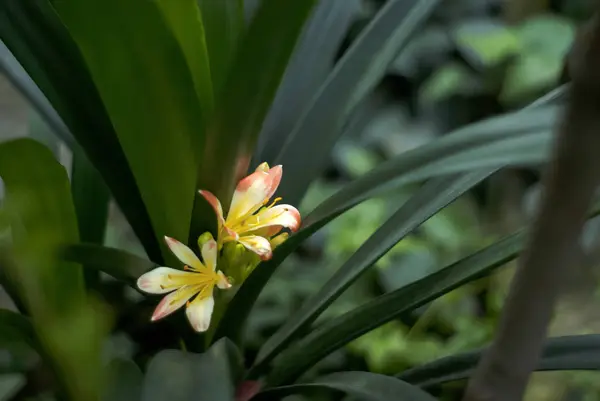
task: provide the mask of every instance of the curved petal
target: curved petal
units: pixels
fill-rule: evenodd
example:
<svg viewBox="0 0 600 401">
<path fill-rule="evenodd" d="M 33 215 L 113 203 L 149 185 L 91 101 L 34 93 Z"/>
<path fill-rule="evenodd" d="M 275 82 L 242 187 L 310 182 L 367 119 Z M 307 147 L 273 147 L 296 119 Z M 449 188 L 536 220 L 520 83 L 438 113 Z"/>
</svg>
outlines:
<svg viewBox="0 0 600 401">
<path fill-rule="evenodd" d="M 217 282 L 217 286 L 218 288 L 223 290 L 231 288 L 232 286 L 228 279 L 227 278 L 223 273 L 222 271 L 218 271 L 218 275 L 219 279 Z"/>
<path fill-rule="evenodd" d="M 138 278 L 137 283 L 138 288 L 146 293 L 155 294 L 164 294 L 189 284 L 194 280 L 197 273 L 183 271 L 166 267 L 158 267 L 144 274 Z"/>
<path fill-rule="evenodd" d="M 232 199 L 227 219 L 227 224 L 232 226 L 241 219 L 255 212 L 267 202 L 272 197 L 280 183 L 282 175 L 282 165 L 275 166 L 267 171 L 261 170 L 262 163 L 255 172 L 241 180 L 238 184 Z"/>
<path fill-rule="evenodd" d="M 185 265 L 187 265 L 195 269 L 200 269 L 204 267 L 203 265 L 193 251 L 187 246 L 171 237 L 165 236 L 165 240 L 168 246 L 175 256 Z"/>
<path fill-rule="evenodd" d="M 218 231 L 220 236 L 222 228 L 226 231 L 228 236 L 232 238 L 233 240 L 237 240 L 238 236 L 236 232 L 229 229 L 225 224 L 225 219 L 223 213 L 222 205 L 216 196 L 209 191 L 203 190 L 199 190 L 200 196 L 201 194 L 212 207 L 217 217 L 218 223 Z"/>
<path fill-rule="evenodd" d="M 163 318 L 172 313 L 181 307 L 193 296 L 200 290 L 200 286 L 196 285 L 192 285 L 183 287 L 163 298 L 156 308 L 151 318 L 151 321 L 155 321 Z"/>
<path fill-rule="evenodd" d="M 186 314 L 189 321 L 194 330 L 198 332 L 204 332 L 209 328 L 214 306 L 214 299 L 212 294 L 204 299 L 199 296 L 188 305 L 186 309 Z"/>
<path fill-rule="evenodd" d="M 239 229 L 240 233 L 251 231 L 261 230 L 263 232 L 269 237 L 278 233 L 282 227 L 289 228 L 293 233 L 299 229 L 301 222 L 301 217 L 299 211 L 293 206 L 284 204 L 261 210 L 260 212 L 253 216 L 252 216 L 245 221 L 243 228 Z M 267 230 L 263 230 L 266 228 L 270 228 Z"/>
<path fill-rule="evenodd" d="M 263 261 L 271 259 L 272 255 L 271 247 L 269 242 L 266 238 L 254 235 L 240 237 L 238 241 L 248 249 L 253 252 L 257 254 Z"/>
<path fill-rule="evenodd" d="M 208 240 L 202 247 L 201 251 L 203 260 L 205 265 L 209 270 L 214 271 L 216 270 L 217 256 L 217 243 L 213 240 Z"/>
</svg>

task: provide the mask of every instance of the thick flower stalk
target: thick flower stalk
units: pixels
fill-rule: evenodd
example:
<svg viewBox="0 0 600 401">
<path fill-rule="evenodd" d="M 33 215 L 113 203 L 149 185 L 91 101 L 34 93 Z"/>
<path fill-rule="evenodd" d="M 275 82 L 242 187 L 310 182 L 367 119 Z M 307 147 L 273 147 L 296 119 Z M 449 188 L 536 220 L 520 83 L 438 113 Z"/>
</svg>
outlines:
<svg viewBox="0 0 600 401">
<path fill-rule="evenodd" d="M 211 192 L 204 190 L 198 191 L 209 203 L 215 211 L 218 221 L 218 246 L 220 250 L 225 242 L 237 241 L 249 250 L 255 253 L 263 260 L 269 260 L 272 256 L 272 244 L 279 244 L 287 238 L 288 233 L 282 233 L 275 237 L 282 229 L 287 228 L 294 232 L 300 227 L 301 219 L 299 211 L 293 206 L 284 204 L 276 205 L 282 198 L 276 198 L 270 203 L 271 198 L 278 188 L 282 175 L 282 165 L 271 167 L 266 163 L 261 163 L 254 172 L 240 181 L 237 186 L 231 202 L 227 216 L 225 218 L 221 202 Z"/>
<path fill-rule="evenodd" d="M 142 291 L 152 294 L 163 294 L 168 293 L 157 306 L 151 318 L 152 322 L 158 320 L 172 313 L 186 304 L 186 315 L 193 329 L 199 332 L 204 332 L 209 328 L 214 306 L 213 290 L 215 286 L 221 289 L 229 289 L 231 285 L 223 273 L 216 270 L 218 249 L 217 244 L 212 237 L 201 246 L 202 263 L 190 248 L 173 238 L 165 237 L 167 245 L 174 254 L 184 265 L 184 271 L 167 267 L 158 267 L 138 278 L 137 285 Z"/>
</svg>

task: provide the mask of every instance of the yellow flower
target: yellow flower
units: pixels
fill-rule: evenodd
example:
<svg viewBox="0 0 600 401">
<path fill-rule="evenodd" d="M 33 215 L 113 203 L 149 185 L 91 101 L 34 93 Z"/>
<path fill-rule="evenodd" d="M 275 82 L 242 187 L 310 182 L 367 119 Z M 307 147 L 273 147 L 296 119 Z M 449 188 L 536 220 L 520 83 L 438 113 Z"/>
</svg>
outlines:
<svg viewBox="0 0 600 401">
<path fill-rule="evenodd" d="M 213 208 L 217 216 L 219 228 L 218 240 L 220 249 L 223 243 L 230 241 L 237 241 L 258 255 L 263 261 L 272 258 L 272 248 L 270 240 L 284 228 L 288 228 L 293 232 L 297 231 L 301 223 L 300 213 L 296 208 L 290 205 L 274 205 L 282 198 L 276 198 L 271 204 L 267 206 L 278 187 L 282 176 L 282 168 L 281 164 L 270 169 L 268 163 L 262 163 L 253 173 L 241 180 L 237 186 L 226 219 L 220 202 L 210 191 L 202 190 L 198 191 Z M 277 239 L 277 245 L 287 238 L 287 234 Z"/>
<path fill-rule="evenodd" d="M 217 243 L 212 239 L 203 244 L 201 252 L 204 265 L 191 249 L 173 238 L 165 237 L 166 242 L 170 249 L 184 265 L 184 271 L 166 267 L 158 267 L 139 277 L 136 284 L 142 291 L 152 294 L 163 294 L 168 293 L 157 306 L 150 320 L 155 321 L 172 313 L 186 304 L 186 315 L 194 330 L 201 332 L 205 331 L 209 328 L 214 305 L 213 290 L 215 286 L 221 289 L 227 289 L 232 286 L 222 272 L 216 270 L 217 252 Z M 195 296 L 195 300 L 189 300 Z"/>
</svg>

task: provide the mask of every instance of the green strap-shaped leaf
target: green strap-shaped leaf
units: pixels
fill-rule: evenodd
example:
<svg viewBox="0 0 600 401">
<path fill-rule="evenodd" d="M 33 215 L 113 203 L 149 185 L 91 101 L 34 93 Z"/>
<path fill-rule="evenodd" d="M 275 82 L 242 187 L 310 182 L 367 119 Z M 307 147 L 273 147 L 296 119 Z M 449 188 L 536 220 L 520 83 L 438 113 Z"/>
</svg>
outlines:
<svg viewBox="0 0 600 401">
<path fill-rule="evenodd" d="M 288 344 L 294 339 L 305 329 L 367 269 L 371 266 L 391 248 L 432 216 L 494 172 L 494 169 L 470 173 L 453 177 L 433 180 L 427 183 L 414 195 L 367 240 L 336 272 L 333 276 L 315 295 L 308 299 L 300 309 L 267 341 L 259 351 L 255 365 L 254 372 L 260 371 Z"/>
<path fill-rule="evenodd" d="M 144 0 L 91 0 L 87 1 L 63 0 L 54 4 L 58 13 L 77 43 L 108 113 L 139 188 L 143 200 L 148 210 L 156 238 L 160 244 L 164 258 L 170 261 L 175 260 L 162 240 L 164 234 L 185 241 L 188 233 L 195 190 L 196 169 L 193 145 L 203 142 L 193 137 L 203 134 L 200 105 L 194 87 L 194 82 L 178 41 L 167 24 L 156 2 Z"/>
<path fill-rule="evenodd" d="M 196 0 L 159 0 L 158 3 L 168 23 L 180 45 L 188 65 L 200 103 L 203 120 L 206 121 L 210 116 L 214 107 L 214 94 L 205 35 L 205 31 L 198 5 Z M 194 150 L 199 158 L 202 153 L 204 136 L 195 134 L 192 138 L 194 142 Z M 222 2 L 212 2 L 217 4 Z"/>
<path fill-rule="evenodd" d="M 233 401 L 235 391 L 235 383 L 239 376 L 242 360 L 238 350 L 230 341 L 224 339 L 216 343 L 203 354 L 188 353 L 175 350 L 168 350 L 162 351 L 155 356 L 148 366 L 142 390 L 142 401 L 187 401 L 191 400 L 204 401 Z"/>
<path fill-rule="evenodd" d="M 149 256 L 154 260 L 160 261 L 162 257 L 150 221 L 147 210 L 106 111 L 76 46 L 48 0 L 33 0 L 24 2 L 19 0 L 8 0 L 0 2 L 0 37 L 51 103 L 86 153 L 90 160 L 103 176 L 113 195 L 126 216 Z M 33 103 L 49 122 L 55 122 L 51 126 L 59 132 L 64 128 L 39 97 Z M 18 88 L 26 88 L 30 92 L 29 99 L 37 96 L 35 90 L 23 82 Z"/>
<path fill-rule="evenodd" d="M 545 341 L 541 357 L 536 368 L 537 371 L 574 370 L 600 370 L 600 335 L 579 335 L 550 338 Z M 429 387 L 455 380 L 468 379 L 473 372 L 481 356 L 485 349 L 481 349 L 447 357 L 410 369 L 397 375 L 401 379 L 420 387 Z"/>
<path fill-rule="evenodd" d="M 36 352 L 40 352 L 40 346 L 32 324 L 29 318 L 17 313 L 4 309 L 0 309 L 0 349 L 6 350 L 9 354 L 9 358 L 4 358 L 0 364 L 0 374 L 4 374 L 20 372 L 25 372 L 33 367 L 38 359 Z"/>
<path fill-rule="evenodd" d="M 315 329 L 286 351 L 277 359 L 269 383 L 287 383 L 294 379 L 306 369 L 325 356 L 363 334 L 376 328 L 404 313 L 412 310 L 474 279 L 486 274 L 516 257 L 523 247 L 524 233 L 519 233 L 508 237 L 474 254 L 469 256 L 407 286 L 378 297 L 362 306 L 329 321 Z"/>
<path fill-rule="evenodd" d="M 143 274 L 157 266 L 156 264 L 148 260 L 119 249 L 102 246 L 94 244 L 73 244 L 65 247 L 62 251 L 61 256 L 64 260 L 81 264 L 87 268 L 92 269 L 106 273 L 117 279 L 125 282 L 135 289 L 137 279 Z"/>
<path fill-rule="evenodd" d="M 217 99 L 222 91 L 232 65 L 233 58 L 236 54 L 237 46 L 244 32 L 243 0 L 223 0 L 219 1 L 207 0 L 192 0 L 197 2 L 200 10 L 204 28 L 205 40 L 205 45 L 208 51 L 210 64 L 210 70 L 214 91 Z"/>
<path fill-rule="evenodd" d="M 478 155 L 475 149 L 495 143 L 512 139 L 517 141 L 527 134 L 537 135 L 540 148 L 547 144 L 547 137 L 557 120 L 558 108 L 547 106 L 500 116 L 466 126 L 446 135 L 439 139 L 428 144 L 406 152 L 384 163 L 352 182 L 323 202 L 305 218 L 304 224 L 310 225 L 337 212 L 351 207 L 372 196 L 379 191 L 404 184 L 411 181 L 410 175 L 435 163 L 439 166 L 448 164 L 443 162 L 447 158 L 461 155 L 472 150 L 473 158 Z M 473 159 L 473 162 L 487 163 L 489 153 L 482 158 Z M 500 148 L 507 146 L 503 143 L 499 143 Z M 488 148 L 487 152 L 492 152 L 494 148 Z M 427 168 L 430 173 L 437 170 Z M 535 144 L 527 149 L 535 148 Z M 519 150 L 518 146 L 512 150 Z"/>
<path fill-rule="evenodd" d="M 275 160 L 276 164 L 284 164 L 289 179 L 283 181 L 280 187 L 280 195 L 293 205 L 299 203 L 314 177 L 322 171 L 329 158 L 332 148 L 341 134 L 344 120 L 348 113 L 383 77 L 389 64 L 408 42 L 413 33 L 418 29 L 438 4 L 439 0 L 394 0 L 387 2 L 346 52 L 317 94 L 301 120 L 295 127 Z"/>
<path fill-rule="evenodd" d="M 331 374 L 316 380 L 312 382 L 273 388 L 260 393 L 252 399 L 258 401 L 279 400 L 286 396 L 294 394 L 311 395 L 316 392 L 331 391 L 345 394 L 354 398 L 364 401 L 431 401 L 436 400 L 432 396 L 416 387 L 393 377 L 367 372 L 356 372 L 350 371 Z"/>
<path fill-rule="evenodd" d="M 319 3 L 305 27 L 278 90 L 262 128 L 255 156 L 256 164 L 265 161 L 272 162 L 280 151 L 287 137 L 301 117 L 315 94 L 326 79 L 332 69 L 340 48 L 351 24 L 359 12 L 360 2 L 355 0 L 331 1 L 319 1 Z M 211 4 L 210 0 L 205 1 Z"/>
<path fill-rule="evenodd" d="M 74 206 L 77 214 L 77 218 L 80 236 L 80 241 L 102 245 L 104 243 L 104 239 L 108 216 L 110 197 L 109 191 L 103 179 L 96 169 L 82 152 L 78 151 L 73 154 L 71 182 Z M 99 273 L 91 269 L 87 269 L 84 264 L 84 272 L 85 280 L 87 287 L 97 285 L 99 278 Z"/>
<path fill-rule="evenodd" d="M 497 268 L 516 258 L 524 247 L 525 232 L 521 230 L 428 276 L 406 286 L 381 296 L 316 328 L 286 351 L 276 360 L 272 375 L 269 380 L 275 383 L 286 383 L 295 378 L 309 367 L 330 353 L 353 340 L 403 314 L 411 311 L 467 283 L 490 273 Z M 596 204 L 589 218 L 600 214 L 600 204 Z"/>
<path fill-rule="evenodd" d="M 317 0 L 304 0 L 302 1 L 266 1 L 262 2 L 239 44 L 222 90 L 223 96 L 219 96 L 214 117 L 207 129 L 206 145 L 199 170 L 198 185 L 200 189 L 207 189 L 215 193 L 222 203 L 224 208 L 228 208 L 237 179 L 241 178 L 247 171 L 255 144 L 266 114 L 275 94 L 305 21 Z M 209 214 L 213 223 L 215 220 L 204 200 L 198 196 L 194 213 L 194 226 L 190 239 L 195 239 L 206 227 L 206 219 L 202 216 Z"/>
</svg>

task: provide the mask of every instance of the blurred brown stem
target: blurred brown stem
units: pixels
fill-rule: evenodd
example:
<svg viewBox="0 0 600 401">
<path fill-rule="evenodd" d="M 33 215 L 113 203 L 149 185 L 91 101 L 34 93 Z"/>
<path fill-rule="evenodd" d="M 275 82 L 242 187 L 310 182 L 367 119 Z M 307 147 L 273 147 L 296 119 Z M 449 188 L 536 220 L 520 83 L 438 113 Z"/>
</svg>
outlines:
<svg viewBox="0 0 600 401">
<path fill-rule="evenodd" d="M 551 317 L 562 285 L 568 276 L 570 265 L 576 261 L 582 229 L 595 191 L 600 183 L 600 25 L 596 18 L 586 33 L 575 46 L 570 64 L 572 83 L 571 94 L 562 123 L 557 129 L 557 137 L 552 161 L 546 169 L 543 180 L 545 189 L 537 218 L 532 231 L 529 246 L 520 261 L 503 311 L 498 331 L 490 349 L 480 361 L 469 383 L 463 401 L 508 401 L 521 400 L 531 372 L 536 366 Z"/>
</svg>

